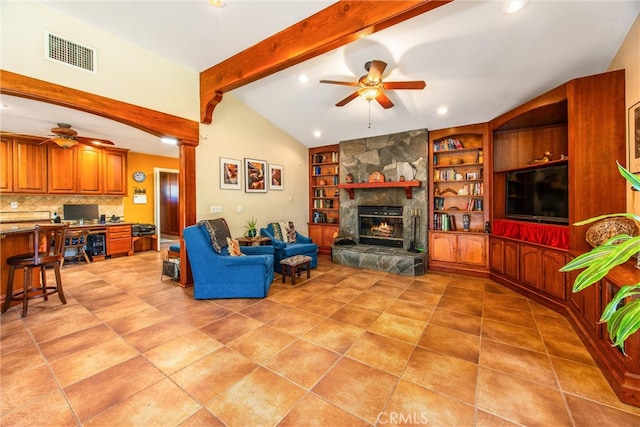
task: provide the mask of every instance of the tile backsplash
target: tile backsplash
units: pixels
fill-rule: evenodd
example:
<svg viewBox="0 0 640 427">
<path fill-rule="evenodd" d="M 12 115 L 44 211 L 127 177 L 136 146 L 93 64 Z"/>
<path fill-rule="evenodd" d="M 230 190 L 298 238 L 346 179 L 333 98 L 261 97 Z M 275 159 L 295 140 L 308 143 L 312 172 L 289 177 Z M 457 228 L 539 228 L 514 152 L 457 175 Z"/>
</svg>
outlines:
<svg viewBox="0 0 640 427">
<path fill-rule="evenodd" d="M 123 221 L 124 213 L 123 197 L 119 196 L 102 196 L 50 195 L 3 195 L 0 199 L 0 222 L 5 222 L 31 220 L 39 220 L 53 218 L 54 211 L 59 215 L 63 215 L 63 204 L 99 204 L 99 213 L 105 215 L 107 219 L 114 215 Z M 17 203 L 17 208 L 12 208 L 12 202 Z"/>
</svg>

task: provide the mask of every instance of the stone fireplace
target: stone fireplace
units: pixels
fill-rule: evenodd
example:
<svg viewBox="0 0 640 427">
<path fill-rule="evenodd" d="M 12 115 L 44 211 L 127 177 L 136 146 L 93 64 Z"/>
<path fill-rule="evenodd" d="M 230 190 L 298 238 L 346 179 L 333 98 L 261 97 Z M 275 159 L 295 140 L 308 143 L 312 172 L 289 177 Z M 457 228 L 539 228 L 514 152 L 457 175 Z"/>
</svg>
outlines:
<svg viewBox="0 0 640 427">
<path fill-rule="evenodd" d="M 353 191 L 353 198 L 343 189 L 340 193 L 340 236 L 351 238 L 357 246 L 334 246 L 333 259 L 337 263 L 392 272 L 405 275 L 422 275 L 426 269 L 427 236 L 426 229 L 428 209 L 427 200 L 427 181 L 428 133 L 426 129 L 422 129 L 392 134 L 340 142 L 340 171 L 341 183 L 345 183 L 348 174 L 352 175 L 354 183 L 366 183 L 374 172 L 382 173 L 385 182 L 419 181 L 420 185 L 407 191 L 401 187 L 388 187 L 358 188 Z M 392 222 L 393 232 L 390 239 L 389 220 L 385 227 L 375 222 L 371 214 L 362 222 L 361 207 L 368 207 L 383 213 L 389 206 L 393 208 Z M 414 254 L 408 250 L 414 237 L 413 222 L 419 225 L 415 231 L 414 246 L 422 251 Z"/>
</svg>

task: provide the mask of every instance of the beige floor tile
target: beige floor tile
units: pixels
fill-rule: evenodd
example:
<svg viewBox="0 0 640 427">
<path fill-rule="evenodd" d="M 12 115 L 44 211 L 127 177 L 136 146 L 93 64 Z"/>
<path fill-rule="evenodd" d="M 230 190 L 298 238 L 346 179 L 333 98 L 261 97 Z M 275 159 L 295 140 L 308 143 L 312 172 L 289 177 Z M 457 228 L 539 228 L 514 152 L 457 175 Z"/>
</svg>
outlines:
<svg viewBox="0 0 640 427">
<path fill-rule="evenodd" d="M 268 299 L 264 299 L 239 312 L 242 314 L 253 319 L 266 323 L 292 309 L 290 306 L 278 303 Z"/>
<path fill-rule="evenodd" d="M 480 348 L 480 341 L 479 337 L 464 333 L 451 329 L 433 325 L 428 325 L 418 342 L 418 346 L 456 357 L 474 363 L 478 363 Z"/>
<path fill-rule="evenodd" d="M 589 400 L 568 394 L 566 394 L 566 400 L 576 426 L 601 426 L 614 425 L 618 427 L 636 427 L 640 425 L 640 409 L 635 407 L 629 407 L 630 412 L 614 408 Z"/>
<path fill-rule="evenodd" d="M 480 296 L 476 292 L 484 293 L 485 289 L 485 279 L 476 277 L 456 275 L 452 275 L 451 279 L 448 283 L 448 286 L 465 290 L 472 291 L 470 294 Z"/>
<path fill-rule="evenodd" d="M 57 390 L 53 392 L 29 403 L 11 412 L 4 414 L 0 417 L 0 425 L 5 426 L 49 426 L 53 424 L 63 426 L 72 426 L 76 425 L 76 421 L 70 408 L 61 392 Z"/>
<path fill-rule="evenodd" d="M 447 287 L 443 293 L 443 296 L 446 296 L 465 300 L 478 301 L 483 301 L 484 294 L 483 287 L 484 289 L 484 284 L 480 282 L 479 286 L 483 289 L 477 290 L 465 288 L 453 285 L 454 281 L 452 281 Z M 457 279 L 457 283 L 461 284 L 460 279 Z"/>
<path fill-rule="evenodd" d="M 546 353 L 546 349 L 540 333 L 537 329 L 529 328 L 523 328 L 517 325 L 487 319 L 483 319 L 482 332 L 483 338 L 489 339 L 522 348 L 542 353 Z"/>
<path fill-rule="evenodd" d="M 436 309 L 429 320 L 429 323 L 434 325 L 446 327 L 472 335 L 478 335 L 479 337 L 482 327 L 482 319 L 481 317 L 440 309 Z"/>
<path fill-rule="evenodd" d="M 442 296 L 439 301 L 437 305 L 438 308 L 451 311 L 458 312 L 475 316 L 483 316 L 483 305 L 482 301 L 478 301 L 462 299 L 448 296 Z"/>
<path fill-rule="evenodd" d="M 374 332 L 414 344 L 418 341 L 423 331 L 426 324 L 425 322 L 388 313 L 382 313 L 369 329 Z"/>
<path fill-rule="evenodd" d="M 362 291 L 356 289 L 337 286 L 335 286 L 322 293 L 322 297 L 327 298 L 345 303 L 347 303 L 351 301 L 359 295 Z"/>
<path fill-rule="evenodd" d="M 401 380 L 383 411 L 378 414 L 377 419 L 378 425 L 401 426 L 405 425 L 450 426 L 472 426 L 474 419 L 474 407 L 465 403 L 407 381 Z"/>
<path fill-rule="evenodd" d="M 313 394 L 306 394 L 299 404 L 294 407 L 278 425 L 280 427 L 298 427 L 302 426 L 311 427 L 340 426 L 364 427 L 370 424 L 359 418 L 318 397 Z"/>
<path fill-rule="evenodd" d="M 195 328 L 199 328 L 209 324 L 215 321 L 229 316 L 232 312 L 229 310 L 216 304 L 212 304 L 210 303 L 206 304 L 202 303 L 199 307 L 193 309 L 187 310 L 180 314 L 173 317 L 176 321 L 185 323 Z"/>
<path fill-rule="evenodd" d="M 330 318 L 341 322 L 365 329 L 371 326 L 381 314 L 381 311 L 376 311 L 351 304 L 348 304 L 340 309 L 330 316 Z"/>
<path fill-rule="evenodd" d="M 421 321 L 427 322 L 432 315 L 435 306 L 424 305 L 410 301 L 408 301 L 397 299 L 391 306 L 386 309 L 387 313 Z"/>
<path fill-rule="evenodd" d="M 502 307 L 498 304 L 492 304 L 485 304 L 483 316 L 484 318 L 516 325 L 527 328 L 536 328 L 535 320 L 532 313 L 528 310 L 519 310 Z"/>
<path fill-rule="evenodd" d="M 115 332 L 121 335 L 126 335 L 170 318 L 171 315 L 154 307 L 151 307 L 129 315 L 108 322 L 107 323 Z"/>
<path fill-rule="evenodd" d="M 13 352 L 31 347 L 35 345 L 31 336 L 25 329 L 21 327 L 20 329 L 16 329 L 13 333 L 3 336 L 0 340 L 0 357 L 5 355 Z"/>
<path fill-rule="evenodd" d="M 470 404 L 475 405 L 476 385 L 478 368 L 477 364 L 466 361 L 456 357 L 420 348 L 416 348 L 409 361 L 403 374 L 402 378 L 418 384 L 437 392 L 442 393 Z"/>
<path fill-rule="evenodd" d="M 414 350 L 414 346 L 405 342 L 370 332 L 366 332 L 362 337 L 352 345 L 345 355 L 394 375 L 399 376 L 403 370 L 406 364 Z"/>
<path fill-rule="evenodd" d="M 222 347 L 222 344 L 202 332 L 193 330 L 193 332 L 182 335 L 173 340 L 167 342 L 144 353 L 146 358 L 166 375 L 170 375 L 213 352 Z"/>
<path fill-rule="evenodd" d="M 551 388 L 558 388 L 558 384 L 549 357 L 545 354 L 532 351 L 486 339 L 483 339 L 482 344 L 479 364 L 484 367 L 492 369 L 542 385 Z"/>
<path fill-rule="evenodd" d="M 105 411 L 83 424 L 89 426 L 114 426 L 135 425 L 146 426 L 169 425 L 177 425 L 191 416 L 201 409 L 198 403 L 169 379 L 164 379 Z"/>
<path fill-rule="evenodd" d="M 477 427 L 516 427 L 520 425 L 490 413 L 486 412 L 482 410 L 477 410 L 476 420 L 475 425 Z"/>
<path fill-rule="evenodd" d="M 441 283 L 423 280 L 422 278 L 427 276 L 420 276 L 410 285 L 409 289 L 432 293 L 439 295 L 442 295 L 447 287 L 447 283 Z"/>
<path fill-rule="evenodd" d="M 411 289 L 407 289 L 401 294 L 397 297 L 401 300 L 408 301 L 420 304 L 427 306 L 436 306 L 441 300 L 442 296 L 437 294 Z"/>
<path fill-rule="evenodd" d="M 295 336 L 302 336 L 325 318 L 323 316 L 319 316 L 304 310 L 294 308 L 287 312 L 280 315 L 276 318 L 270 321 L 269 325 L 279 330 Z"/>
<path fill-rule="evenodd" d="M 324 347 L 339 353 L 344 353 L 360 336 L 364 334 L 365 330 L 361 328 L 339 322 L 332 319 L 326 319 L 319 324 L 302 337 L 303 338 Z"/>
<path fill-rule="evenodd" d="M 254 319 L 240 314 L 234 313 L 222 319 L 200 328 L 200 330 L 220 342 L 225 344 L 263 325 L 263 322 Z"/>
<path fill-rule="evenodd" d="M 288 413 L 302 397 L 305 393 L 304 389 L 292 383 L 265 368 L 257 368 L 234 385 L 217 398 L 207 404 L 207 408 L 217 417 L 228 425 L 237 426 L 245 426 L 274 425 Z"/>
<path fill-rule="evenodd" d="M 351 301 L 351 304 L 361 307 L 376 311 L 381 312 L 387 309 L 396 299 L 372 293 L 364 292 Z"/>
<path fill-rule="evenodd" d="M 294 382 L 308 389 L 314 386 L 318 381 L 335 363 L 340 358 L 340 354 L 334 352 L 309 342 L 302 340 L 297 340 L 265 363 L 264 366 Z"/>
<path fill-rule="evenodd" d="M 227 346 L 243 354 L 252 360 L 259 363 L 264 362 L 279 352 L 296 340 L 294 336 L 267 325 L 264 325 L 228 343 Z"/>
<path fill-rule="evenodd" d="M 496 371 L 480 367 L 478 379 L 478 391 L 477 404 L 478 408 L 520 424 L 525 425 L 558 426 L 571 426 L 572 423 L 564 402 L 562 395 L 559 390 L 546 387 Z"/>
<path fill-rule="evenodd" d="M 206 404 L 254 370 L 259 366 L 245 356 L 227 347 L 223 347 L 175 373 L 171 376 L 172 380 L 202 404 Z"/>
<path fill-rule="evenodd" d="M 19 374 L 24 371 L 36 368 L 42 366 L 46 363 L 40 353 L 39 349 L 35 346 L 30 346 L 0 357 L 0 375 L 2 379 L 6 378 L 10 376 Z"/>
<path fill-rule="evenodd" d="M 499 307 L 507 308 L 515 310 L 527 311 L 531 311 L 531 307 L 529 304 L 529 300 L 523 297 L 518 295 L 504 294 L 492 294 L 488 293 L 490 294 L 485 294 L 485 298 L 484 303 L 486 308 L 487 306 L 494 307 L 501 308 Z"/>
<path fill-rule="evenodd" d="M 225 427 L 224 423 L 208 411 L 206 408 L 201 409 L 186 420 L 178 425 L 181 427 L 200 427 L 204 426 L 211 427 Z"/>
<path fill-rule="evenodd" d="M 322 316 L 329 316 L 345 305 L 345 303 L 328 298 L 318 296 L 301 304 L 297 308 L 308 311 L 315 314 Z"/>
<path fill-rule="evenodd" d="M 349 358 L 342 358 L 338 362 L 313 389 L 313 392 L 348 412 L 366 420 L 370 423 L 375 423 L 378 416 L 383 409 L 386 402 L 397 382 L 397 377 Z"/>
<path fill-rule="evenodd" d="M 156 323 L 131 333 L 123 336 L 126 341 L 140 352 L 143 353 L 181 336 L 193 332 L 194 329 L 190 326 L 181 322 L 177 322 L 172 318 Z"/>
<path fill-rule="evenodd" d="M 35 340 L 40 343 L 64 336 L 74 332 L 98 325 L 102 322 L 85 308 L 79 304 L 71 305 L 67 305 L 62 309 L 55 309 L 32 316 L 28 314 L 26 322 Z"/>
<path fill-rule="evenodd" d="M 65 392 L 75 412 L 83 423 L 93 417 L 165 378 L 159 370 L 141 356 L 137 356 L 69 386 L 65 388 Z M 98 389 L 101 393 L 94 393 Z"/>
<path fill-rule="evenodd" d="M 98 325 L 45 342 L 40 345 L 40 349 L 46 358 L 51 361 L 86 349 L 99 343 L 118 338 L 116 333 L 105 325 Z"/>
<path fill-rule="evenodd" d="M 0 413 L 3 414 L 15 409 L 29 404 L 34 401 L 37 401 L 59 390 L 56 381 L 49 368 L 42 364 L 31 369 L 25 369 L 15 375 L 7 376 L 3 375 L 0 390 Z M 0 422 L 0 425 L 10 425 L 6 424 Z"/>
</svg>

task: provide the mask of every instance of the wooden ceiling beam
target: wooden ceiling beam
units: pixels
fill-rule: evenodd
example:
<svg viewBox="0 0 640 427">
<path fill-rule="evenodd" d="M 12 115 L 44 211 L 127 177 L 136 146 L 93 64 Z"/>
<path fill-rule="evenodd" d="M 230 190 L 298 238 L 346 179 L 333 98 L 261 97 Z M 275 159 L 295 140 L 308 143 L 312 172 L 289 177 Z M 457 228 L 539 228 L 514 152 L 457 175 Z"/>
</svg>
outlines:
<svg viewBox="0 0 640 427">
<path fill-rule="evenodd" d="M 352 1 L 342 0 L 295 24 L 243 51 L 200 73 L 200 102 L 201 122 L 207 124 L 211 123 L 215 107 L 222 99 L 222 94 L 347 44 L 357 39 L 384 29 L 453 1 L 449 0 L 403 1 L 386 1 L 370 0 Z"/>
</svg>

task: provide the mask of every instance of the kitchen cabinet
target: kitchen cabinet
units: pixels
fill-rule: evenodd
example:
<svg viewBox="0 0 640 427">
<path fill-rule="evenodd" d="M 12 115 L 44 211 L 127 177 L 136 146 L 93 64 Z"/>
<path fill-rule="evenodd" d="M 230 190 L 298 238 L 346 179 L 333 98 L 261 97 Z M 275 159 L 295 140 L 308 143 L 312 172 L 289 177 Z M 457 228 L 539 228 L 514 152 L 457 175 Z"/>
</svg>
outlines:
<svg viewBox="0 0 640 427">
<path fill-rule="evenodd" d="M 46 163 L 47 159 L 46 146 L 40 145 L 41 139 L 17 137 L 13 137 L 9 135 L 3 135 L 0 147 L 0 166 L 2 170 L 0 173 L 0 192 L 7 193 L 44 194 L 47 190 L 47 173 Z"/>
<path fill-rule="evenodd" d="M 121 254 L 132 254 L 133 252 L 132 248 L 131 225 L 115 225 L 107 227 L 107 255 L 110 256 Z"/>
<path fill-rule="evenodd" d="M 122 150 L 110 149 L 103 150 L 104 178 L 104 194 L 109 195 L 127 195 L 127 181 L 126 177 L 127 171 L 127 152 Z"/>
<path fill-rule="evenodd" d="M 72 194 L 77 192 L 77 151 L 76 147 L 64 148 L 54 145 L 48 145 L 47 175 L 48 177 L 47 184 L 47 192 L 50 194 L 60 193 L 65 194 Z"/>
<path fill-rule="evenodd" d="M 488 236 L 481 234 L 473 234 L 462 232 L 445 232 L 431 231 L 429 234 L 429 268 L 447 271 L 463 270 L 469 273 L 474 272 L 485 272 L 488 266 Z"/>
<path fill-rule="evenodd" d="M 80 144 L 77 147 L 77 194 L 103 194 L 103 175 L 102 150 L 88 145 Z"/>
</svg>

